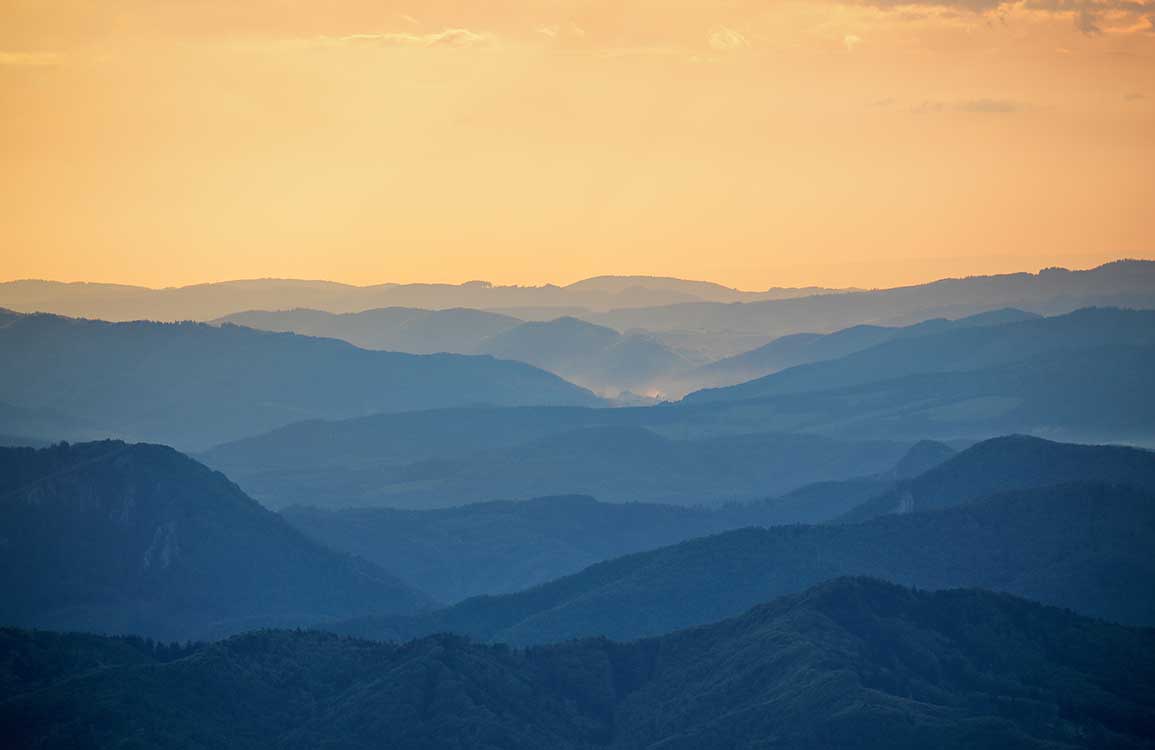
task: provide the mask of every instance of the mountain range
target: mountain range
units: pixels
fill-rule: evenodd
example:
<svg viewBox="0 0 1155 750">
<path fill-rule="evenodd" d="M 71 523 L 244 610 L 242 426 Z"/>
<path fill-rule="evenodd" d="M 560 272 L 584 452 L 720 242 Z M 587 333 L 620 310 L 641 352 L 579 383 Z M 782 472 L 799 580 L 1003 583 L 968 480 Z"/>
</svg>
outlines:
<svg viewBox="0 0 1155 750">
<path fill-rule="evenodd" d="M 843 575 L 868 575 L 922 588 L 980 587 L 1008 592 L 1114 621 L 1147 626 L 1155 625 L 1155 600 L 1150 596 L 1149 583 L 1155 573 L 1155 493 L 1114 485 L 1075 483 L 1002 494 L 962 506 L 938 511 L 885 516 L 861 524 L 748 528 L 700 538 L 599 563 L 580 572 L 515 594 L 477 597 L 415 617 L 363 617 L 330 628 L 339 633 L 392 640 L 449 631 L 484 640 L 517 644 L 551 643 L 591 635 L 630 640 L 731 617 L 758 603 Z"/>
<path fill-rule="evenodd" d="M 1155 389 L 1155 261 L 1119 261 L 1095 269 L 953 279 L 888 290 L 772 289 L 759 293 L 664 277 L 595 277 L 564 287 L 497 287 L 485 282 L 368 286 L 266 279 L 166 289 L 27 281 L 1 284 L 0 373 L 0 746 L 17 748 L 435 750 L 815 750 L 831 748 L 1155 748 Z"/>
<path fill-rule="evenodd" d="M 23 280 L 0 283 L 0 306 L 23 312 L 43 312 L 116 321 L 149 319 L 170 322 L 189 320 L 207 321 L 250 310 L 285 310 L 308 308 L 336 313 L 360 312 L 377 308 L 404 307 L 438 310 L 456 308 L 553 310 L 552 318 L 558 317 L 560 308 L 584 312 L 642 305 L 648 306 L 700 301 L 737 302 L 745 300 L 778 299 L 842 291 L 818 288 L 774 288 L 759 292 L 745 292 L 708 282 L 644 276 L 607 276 L 590 278 L 567 286 L 498 286 L 481 280 L 458 284 L 386 284 L 359 286 L 323 281 L 280 279 L 241 280 L 157 289 L 130 285 Z"/>
<path fill-rule="evenodd" d="M 643 503 L 607 503 L 588 496 L 553 496 L 521 501 L 494 501 L 434 510 L 402 510 L 387 508 L 322 508 L 295 506 L 283 509 L 280 515 L 304 534 L 329 547 L 370 560 L 442 602 L 456 602 L 472 596 L 510 593 L 568 575 L 603 560 L 744 526 L 827 521 L 948 459 L 954 452 L 943 444 L 918 443 L 894 466 L 881 473 L 839 482 L 821 482 L 778 497 L 714 509 Z"/>
<path fill-rule="evenodd" d="M 430 511 L 398 510 L 385 508 L 329 509 L 295 506 L 281 510 L 282 516 L 305 534 L 330 547 L 369 559 L 443 602 L 454 602 L 471 596 L 511 593 L 572 574 L 599 561 L 740 527 L 864 520 L 888 512 L 911 511 L 956 505 L 996 493 L 1076 481 L 1115 482 L 1155 492 L 1155 463 L 1150 452 L 1123 447 L 1067 445 L 1018 435 L 982 442 L 957 455 L 949 446 L 927 441 L 915 445 L 894 467 L 877 474 L 840 481 L 821 481 L 777 497 L 714 509 L 677 507 L 644 503 L 605 503 L 586 496 L 541 497 L 528 501 L 488 502 Z"/>
<path fill-rule="evenodd" d="M 888 471 L 846 482 L 842 498 L 824 482 L 817 509 L 806 507 L 807 492 L 709 511 L 648 504 L 610 504 L 579 497 L 485 504 L 435 511 L 289 509 L 281 517 L 262 508 L 221 475 L 167 447 L 107 442 L 0 450 L 0 562 L 6 563 L 0 623 L 132 633 L 171 637 L 233 632 L 262 624 L 317 624 L 363 634 L 409 636 L 450 629 L 485 638 L 544 640 L 599 633 L 632 638 L 733 614 L 741 607 L 836 575 L 869 574 L 924 586 L 978 585 L 1012 591 L 1124 622 L 1155 622 L 1149 599 L 1108 576 L 1142 585 L 1153 559 L 1142 548 L 1151 543 L 1155 453 L 1125 447 L 1064 445 L 1027 437 L 993 439 L 953 455 L 947 447 L 920 443 Z M 878 494 L 832 526 L 789 526 L 706 535 L 739 527 L 790 522 L 791 514 L 832 519 L 861 487 L 872 483 Z M 1062 549 L 1066 594 L 1047 589 L 1048 570 L 1056 570 Z M 454 601 L 479 592 L 504 595 L 472 599 L 435 612 L 432 600 Z M 644 608 L 613 600 L 645 591 Z M 887 505 L 894 497 L 915 498 L 898 507 Z M 849 524 L 855 512 L 874 521 Z M 608 630 L 583 631 L 588 620 Z"/>
<path fill-rule="evenodd" d="M 1093 306 L 1147 308 L 1155 307 L 1155 261 L 1121 260 L 1080 272 L 1054 267 L 1035 274 L 1021 273 L 939 280 L 931 283 L 897 288 L 734 304 L 718 302 L 692 302 L 653 307 L 615 310 L 586 316 L 589 321 L 621 330 L 641 329 L 657 333 L 704 331 L 731 335 L 754 334 L 771 339 L 794 333 L 826 333 L 861 324 L 903 326 L 938 317 L 958 318 L 1001 308 L 1014 308 L 1043 315 L 1057 315 Z"/>
<path fill-rule="evenodd" d="M 868 579 L 839 579 L 791 597 L 784 597 L 717 624 L 630 643 L 585 640 L 526 650 L 480 645 L 444 634 L 404 644 L 372 643 L 309 632 L 263 631 L 208 645 L 172 648 L 134 640 L 0 630 L 0 682 L 8 699 L 0 704 L 0 732 L 15 747 L 265 748 L 539 750 L 637 750 L 660 747 L 675 750 L 751 750 L 758 747 L 882 749 L 1045 748 L 1150 748 L 1155 731 L 1155 635 L 1005 596 L 974 590 L 919 592 Z"/>
<path fill-rule="evenodd" d="M 810 288 L 742 292 L 711 283 L 652 277 L 598 277 L 567 286 L 503 287 L 477 281 L 464 284 L 387 284 L 363 288 L 318 281 L 266 280 L 235 281 L 158 290 L 118 285 L 22 281 L 0 284 L 0 306 L 24 312 L 44 312 L 117 321 L 146 319 L 166 321 L 195 320 L 208 321 L 239 313 L 305 309 L 335 313 L 357 313 L 383 308 L 417 308 L 425 310 L 464 308 L 501 314 L 527 321 L 548 321 L 568 315 L 627 334 L 641 333 L 692 362 L 703 363 L 748 351 L 789 334 L 823 334 L 858 325 L 904 326 L 935 318 L 959 318 L 1008 307 L 1051 316 L 1090 306 L 1155 308 L 1155 262 L 1132 260 L 1111 263 L 1085 271 L 1050 269 L 1039 272 L 949 279 L 913 286 L 869 291 Z"/>
<path fill-rule="evenodd" d="M 1155 446 L 1155 393 L 1146 382 L 1155 365 L 1155 311 L 1088 309 L 1065 315 L 985 326 L 951 326 L 943 333 L 900 337 L 840 358 L 794 367 L 743 385 L 695 393 L 680 402 L 647 408 L 543 408 L 442 410 L 290 425 L 267 434 L 218 446 L 202 454 L 203 460 L 228 474 L 259 499 L 277 507 L 291 505 L 429 507 L 562 494 L 590 494 L 602 500 L 698 504 L 746 500 L 787 493 L 818 481 L 840 481 L 883 472 L 912 444 L 924 439 L 969 442 L 1017 432 L 1073 442 L 1124 442 Z M 893 445 L 892 450 L 848 458 L 848 450 L 861 445 Z"/>
</svg>

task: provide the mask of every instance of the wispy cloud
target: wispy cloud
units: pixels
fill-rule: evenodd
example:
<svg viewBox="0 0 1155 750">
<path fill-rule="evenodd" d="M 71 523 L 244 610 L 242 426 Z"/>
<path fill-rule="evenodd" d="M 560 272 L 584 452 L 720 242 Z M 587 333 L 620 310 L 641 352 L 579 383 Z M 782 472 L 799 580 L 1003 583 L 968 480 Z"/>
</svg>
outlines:
<svg viewBox="0 0 1155 750">
<path fill-rule="evenodd" d="M 717 52 L 734 52 L 749 49 L 751 44 L 744 35 L 737 31 L 728 27 L 722 26 L 711 31 L 708 37 L 709 48 Z"/>
<path fill-rule="evenodd" d="M 917 114 L 928 114 L 954 111 L 955 112 L 985 114 L 1009 114 L 1023 111 L 1028 108 L 1024 103 L 1012 100 L 987 98 L 951 101 L 926 100 L 910 107 L 911 112 Z"/>
<path fill-rule="evenodd" d="M 957 102 L 954 106 L 956 110 L 964 112 L 992 114 L 1002 114 L 1018 112 L 1025 108 L 1023 104 L 1012 100 L 982 98 L 978 99 Z"/>
<path fill-rule="evenodd" d="M 1087 35 L 1092 36 L 1102 33 L 1102 28 L 1098 25 L 1097 14 L 1089 5 L 1085 5 L 1076 12 L 1075 20 L 1076 28 L 1083 33 Z"/>
<path fill-rule="evenodd" d="M 353 34 L 340 37 L 325 37 L 326 42 L 342 44 L 356 44 L 404 47 L 449 48 L 489 47 L 496 46 L 497 37 L 486 32 L 479 32 L 463 28 L 450 28 L 441 31 L 423 34 L 405 32 L 371 33 Z"/>
<path fill-rule="evenodd" d="M 917 6 L 924 6 L 938 8 L 946 8 L 969 11 L 979 13 L 996 9 L 1005 4 L 1003 0 L 863 0 L 863 4 L 883 9 L 890 9 L 909 8 Z"/>
</svg>

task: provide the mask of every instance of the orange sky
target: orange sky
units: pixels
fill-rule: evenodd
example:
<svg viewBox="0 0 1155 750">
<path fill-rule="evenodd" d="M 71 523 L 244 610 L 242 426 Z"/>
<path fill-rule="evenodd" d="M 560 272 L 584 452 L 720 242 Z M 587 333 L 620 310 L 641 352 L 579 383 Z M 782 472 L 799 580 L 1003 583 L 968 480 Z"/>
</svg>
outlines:
<svg viewBox="0 0 1155 750">
<path fill-rule="evenodd" d="M 498 0 L 494 2 L 358 0 L 0 0 L 0 279 L 31 277 L 166 285 L 260 276 L 323 278 L 357 283 L 486 279 L 499 283 L 566 282 L 601 273 L 643 273 L 702 278 L 749 289 L 780 285 L 887 286 L 949 275 L 1031 269 L 1053 264 L 1083 267 L 1116 257 L 1155 257 L 1155 1 L 971 0 L 938 3 L 718 0 Z"/>
</svg>

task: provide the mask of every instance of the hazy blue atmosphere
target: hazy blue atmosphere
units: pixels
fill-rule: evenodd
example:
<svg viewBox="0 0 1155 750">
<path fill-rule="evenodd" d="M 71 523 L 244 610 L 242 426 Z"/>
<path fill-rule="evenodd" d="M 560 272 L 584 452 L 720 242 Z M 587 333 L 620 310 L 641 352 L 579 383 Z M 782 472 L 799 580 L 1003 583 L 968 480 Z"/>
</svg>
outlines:
<svg viewBox="0 0 1155 750">
<path fill-rule="evenodd" d="M 0 743 L 11 748 L 302 748 L 428 750 L 723 750 L 851 748 L 1155 748 L 1155 261 L 1122 261 L 1092 269 L 960 278 L 895 289 L 777 288 L 762 293 L 660 277 L 601 277 L 566 286 L 502 287 L 479 283 L 357 286 L 264 280 L 164 289 L 24 281 L 0 284 Z"/>
</svg>

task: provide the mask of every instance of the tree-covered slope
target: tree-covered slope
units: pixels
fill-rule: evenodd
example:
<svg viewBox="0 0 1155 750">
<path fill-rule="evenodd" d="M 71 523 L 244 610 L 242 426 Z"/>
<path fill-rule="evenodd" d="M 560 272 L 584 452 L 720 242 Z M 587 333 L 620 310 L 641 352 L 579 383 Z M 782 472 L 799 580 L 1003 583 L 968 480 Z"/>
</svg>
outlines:
<svg viewBox="0 0 1155 750">
<path fill-rule="evenodd" d="M 0 450 L 0 624 L 105 632 L 121 632 L 182 639 L 225 634 L 265 625 L 306 625 L 364 614 L 410 613 L 428 605 L 430 600 L 372 564 L 324 548 L 251 499 L 221 475 L 165 446 L 107 442 Z"/>
<path fill-rule="evenodd" d="M 753 750 L 757 748 L 957 749 L 970 748 L 1150 748 L 1155 740 L 1155 634 L 1103 623 L 1006 596 L 968 589 L 925 594 L 866 579 L 843 579 L 761 606 L 725 622 L 633 643 L 587 640 L 525 650 L 483 646 L 445 634 L 402 645 L 366 642 L 313 633 L 270 631 L 239 636 L 181 655 L 138 644 L 96 641 L 86 636 L 61 636 L 47 645 L 39 633 L 0 632 L 0 683 L 15 686 L 0 707 L 0 732 L 12 748 L 267 748 L 525 750 L 643 750 Z"/>
</svg>

